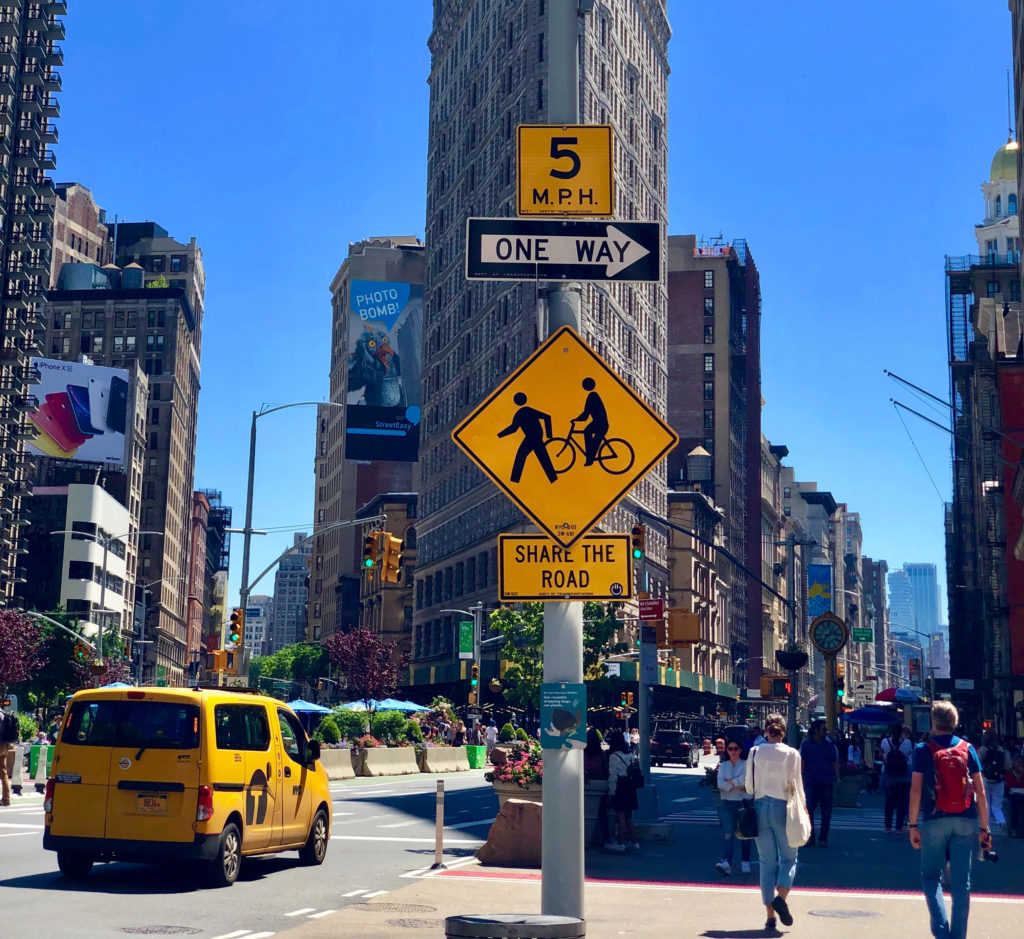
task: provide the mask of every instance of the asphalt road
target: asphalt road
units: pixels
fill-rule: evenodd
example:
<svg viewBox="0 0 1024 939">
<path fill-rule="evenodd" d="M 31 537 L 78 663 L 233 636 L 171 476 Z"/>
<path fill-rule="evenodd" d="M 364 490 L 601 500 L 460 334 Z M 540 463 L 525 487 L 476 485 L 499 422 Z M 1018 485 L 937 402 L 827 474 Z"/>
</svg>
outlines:
<svg viewBox="0 0 1024 939">
<path fill-rule="evenodd" d="M 42 850 L 42 797 L 31 794 L 15 800 L 11 808 L 0 808 L 0 935 L 43 935 L 57 939 L 108 939 L 130 935 L 190 935 L 213 939 L 265 939 L 310 918 L 343 917 L 344 906 L 373 898 L 409 882 L 402 875 L 428 867 L 434 860 L 434 824 L 436 779 L 445 779 L 446 860 L 472 855 L 485 836 L 497 809 L 497 799 L 481 770 L 444 776 L 416 776 L 345 781 L 332 784 L 333 814 L 332 839 L 324 865 L 314 868 L 300 866 L 295 852 L 246 861 L 237 884 L 222 890 L 207 889 L 188 868 L 115 863 L 96 865 L 86 882 L 72 885 L 58 874 L 55 854 Z M 346 934 L 340 921 L 338 935 Z"/>
</svg>

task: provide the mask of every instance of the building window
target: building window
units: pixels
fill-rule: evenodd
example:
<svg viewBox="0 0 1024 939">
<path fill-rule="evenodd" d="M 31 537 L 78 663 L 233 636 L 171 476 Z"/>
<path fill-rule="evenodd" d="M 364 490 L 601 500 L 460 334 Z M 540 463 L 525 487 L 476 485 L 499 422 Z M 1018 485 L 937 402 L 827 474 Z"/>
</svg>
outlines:
<svg viewBox="0 0 1024 939">
<path fill-rule="evenodd" d="M 714 289 L 714 270 L 704 270 L 704 285 L 705 289 Z"/>
<path fill-rule="evenodd" d="M 714 385 L 713 381 L 705 381 L 703 384 L 703 394 L 704 400 L 714 400 Z"/>
<path fill-rule="evenodd" d="M 987 283 L 987 297 L 992 298 L 996 296 L 999 292 L 1000 285 L 998 280 L 989 280 Z"/>
<path fill-rule="evenodd" d="M 1021 284 L 1019 279 L 1012 279 L 1010 285 L 1010 301 L 1021 301 Z"/>
<path fill-rule="evenodd" d="M 150 433 L 149 438 L 149 448 L 154 450 L 159 448 L 159 437 L 158 433 L 154 431 Z"/>
<path fill-rule="evenodd" d="M 704 316 L 714 316 L 714 297 L 704 297 Z"/>
<path fill-rule="evenodd" d="M 703 370 L 705 374 L 710 374 L 714 373 L 714 353 L 706 353 L 703 357 Z"/>
<path fill-rule="evenodd" d="M 134 353 L 136 350 L 137 337 L 133 335 L 125 336 L 125 353 Z"/>
<path fill-rule="evenodd" d="M 713 429 L 714 425 L 714 413 L 713 409 L 704 409 L 704 428 L 707 430 Z"/>
<path fill-rule="evenodd" d="M 791 487 L 787 486 L 783 488 L 783 499 L 791 499 Z"/>
<path fill-rule="evenodd" d="M 1017 198 L 1016 194 L 1012 193 L 1008 195 L 1007 206 L 1007 215 L 1013 215 L 1017 214 Z"/>
<path fill-rule="evenodd" d="M 151 256 L 150 263 L 150 270 L 157 273 L 165 271 L 165 257 L 161 255 Z"/>
<path fill-rule="evenodd" d="M 995 217 L 1001 217 L 1001 210 L 1002 204 L 1000 195 L 997 195 L 995 199 Z"/>
<path fill-rule="evenodd" d="M 116 354 L 122 354 L 124 351 L 124 336 L 113 336 L 113 352 Z"/>
<path fill-rule="evenodd" d="M 104 336 L 101 334 L 94 334 L 92 342 L 92 352 L 95 354 L 100 354 L 103 352 L 104 340 Z"/>
<path fill-rule="evenodd" d="M 170 272 L 180 272 L 185 270 L 185 257 L 182 255 L 172 255 L 170 261 Z"/>
<path fill-rule="evenodd" d="M 704 340 L 705 344 L 714 344 L 714 325 L 709 323 L 704 325 Z"/>
</svg>

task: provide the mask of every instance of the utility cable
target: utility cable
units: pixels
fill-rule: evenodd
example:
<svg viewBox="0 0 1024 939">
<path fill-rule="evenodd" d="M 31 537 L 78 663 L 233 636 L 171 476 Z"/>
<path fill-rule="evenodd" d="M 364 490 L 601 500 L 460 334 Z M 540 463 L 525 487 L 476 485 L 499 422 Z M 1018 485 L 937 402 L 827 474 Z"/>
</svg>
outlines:
<svg viewBox="0 0 1024 939">
<path fill-rule="evenodd" d="M 945 500 L 934 479 L 922 455 L 913 438 L 908 426 L 894 401 L 894 409 L 907 435 L 909 440 L 937 494 L 941 503 L 945 504 Z"/>
</svg>

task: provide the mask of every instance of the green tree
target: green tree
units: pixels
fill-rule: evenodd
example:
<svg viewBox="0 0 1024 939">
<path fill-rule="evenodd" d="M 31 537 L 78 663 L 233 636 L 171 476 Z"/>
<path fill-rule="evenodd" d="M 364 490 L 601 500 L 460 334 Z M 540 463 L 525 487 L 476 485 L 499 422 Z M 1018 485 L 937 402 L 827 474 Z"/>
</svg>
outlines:
<svg viewBox="0 0 1024 939">
<path fill-rule="evenodd" d="M 165 288 L 169 287 L 169 283 L 166 277 L 160 274 L 160 276 L 146 283 L 146 288 Z"/>
<path fill-rule="evenodd" d="M 326 715 L 321 721 L 314 733 L 314 738 L 324 743 L 334 744 L 339 742 L 341 738 L 341 733 L 335 718 L 331 715 Z"/>
<path fill-rule="evenodd" d="M 543 604 L 538 602 L 523 603 L 517 608 L 504 608 L 491 613 L 490 626 L 506 639 L 500 655 L 509 663 L 504 679 L 506 699 L 513 705 L 535 711 L 539 708 L 539 692 L 543 677 Z M 615 617 L 616 605 L 588 601 L 584 605 L 583 656 L 584 678 L 588 685 L 588 692 L 595 696 L 603 696 L 613 683 L 607 677 L 606 659 L 629 648 L 625 643 L 615 641 L 616 632 L 622 625 Z"/>
<path fill-rule="evenodd" d="M 352 741 L 358 739 L 366 730 L 366 713 L 337 708 L 332 715 L 340 731 L 342 738 Z"/>
</svg>

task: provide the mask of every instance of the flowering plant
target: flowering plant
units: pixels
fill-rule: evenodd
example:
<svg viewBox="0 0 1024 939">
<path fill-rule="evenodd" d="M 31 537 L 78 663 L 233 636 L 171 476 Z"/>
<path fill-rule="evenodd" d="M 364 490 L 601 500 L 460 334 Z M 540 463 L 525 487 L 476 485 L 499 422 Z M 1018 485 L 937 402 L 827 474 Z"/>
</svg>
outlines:
<svg viewBox="0 0 1024 939">
<path fill-rule="evenodd" d="M 508 754 L 506 762 L 500 766 L 496 766 L 491 776 L 491 781 L 496 780 L 509 783 L 514 783 L 522 788 L 526 788 L 532 784 L 541 784 L 543 777 L 543 763 L 542 754 L 538 745 L 533 747 L 518 749 Z"/>
<path fill-rule="evenodd" d="M 363 748 L 371 748 L 378 747 L 383 745 L 380 740 L 370 734 L 365 734 L 357 739 L 357 746 Z"/>
</svg>

